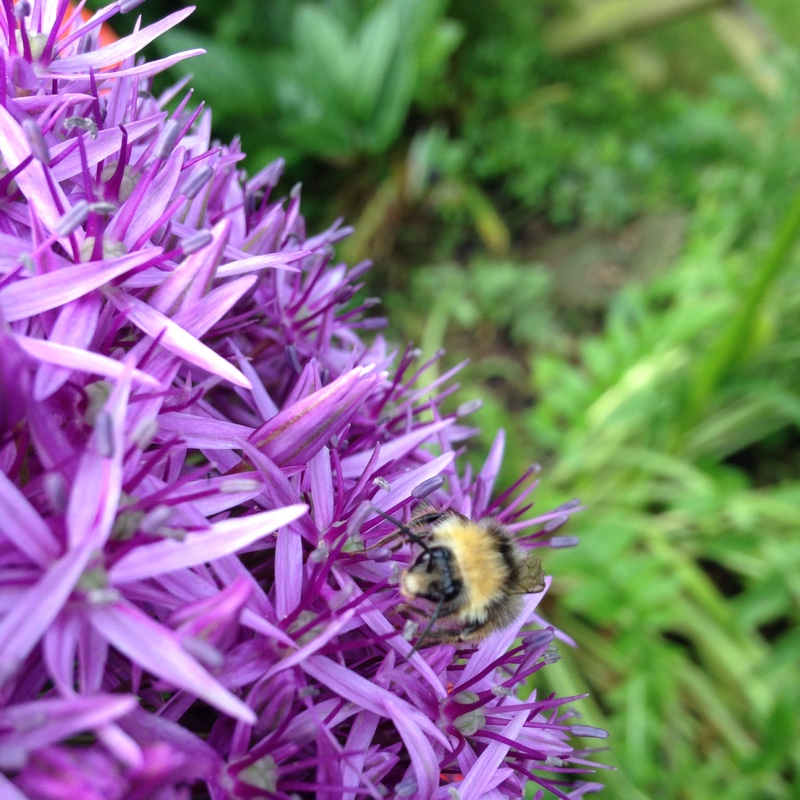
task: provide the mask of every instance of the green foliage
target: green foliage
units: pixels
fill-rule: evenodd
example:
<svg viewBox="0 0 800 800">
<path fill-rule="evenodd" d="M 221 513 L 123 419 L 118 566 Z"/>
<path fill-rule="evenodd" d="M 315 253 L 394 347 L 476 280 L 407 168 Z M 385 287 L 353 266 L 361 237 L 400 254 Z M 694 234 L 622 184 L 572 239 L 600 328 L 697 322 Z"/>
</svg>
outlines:
<svg viewBox="0 0 800 800">
<path fill-rule="evenodd" d="M 544 507 L 579 495 L 588 508 L 569 524 L 583 539 L 578 549 L 548 554 L 547 566 L 559 579 L 544 615 L 580 643 L 576 651 L 564 646 L 562 667 L 540 691 L 591 692 L 595 704 L 586 721 L 611 729 L 609 760 L 619 770 L 603 776 L 609 796 L 626 800 L 723 797 L 789 800 L 800 790 L 800 724 L 795 711 L 800 692 L 797 658 L 800 653 L 800 545 L 796 536 L 800 480 L 800 345 L 800 264 L 796 244 L 800 225 L 795 66 L 788 60 L 784 95 L 769 103 L 733 79 L 717 89 L 742 109 L 747 123 L 725 122 L 739 158 L 728 160 L 684 137 L 685 158 L 703 165 L 683 199 L 695 202 L 682 257 L 666 272 L 643 283 L 629 283 L 614 296 L 598 333 L 588 325 L 577 333 L 558 309 L 546 271 L 522 262 L 472 257 L 466 265 L 432 264 L 410 274 L 404 294 L 389 295 L 390 315 L 431 351 L 444 344 L 455 361 L 468 353 L 474 360 L 460 396 L 485 396 L 488 402 L 475 419 L 489 435 L 505 426 L 512 444 L 506 482 L 525 467 L 532 456 L 550 455 L 538 502 Z M 698 131 L 718 117 L 701 103 L 683 99 Z M 656 138 L 668 136 L 669 120 L 662 119 Z"/>
<path fill-rule="evenodd" d="M 636 796 L 628 780 L 652 797 L 792 797 L 797 788 L 799 722 L 783 705 L 800 694 L 800 677 L 786 656 L 797 654 L 800 607 L 796 508 L 800 492 L 797 464 L 788 458 L 777 476 L 759 473 L 759 448 L 769 439 L 789 447 L 800 429 L 800 367 L 796 320 L 800 312 L 800 261 L 789 249 L 800 231 L 796 199 L 764 254 L 752 243 L 745 249 L 718 249 L 719 234 L 701 227 L 670 274 L 646 287 L 625 287 L 609 310 L 603 334 L 583 341 L 574 367 L 556 359 L 533 358 L 534 385 L 547 388 L 528 420 L 533 437 L 558 449 L 547 483 L 580 494 L 591 510 L 577 519 L 585 545 L 551 560 L 553 572 L 571 571 L 575 584 L 560 597 L 552 618 L 580 641 L 581 649 L 567 656 L 607 708 L 609 726 L 624 746 L 616 755 L 626 777 L 608 779 L 620 798 Z M 715 196 L 718 226 L 735 217 L 736 200 Z M 702 766 L 695 761 L 699 752 L 709 753 Z M 742 263 L 757 263 L 742 275 Z M 664 764 L 671 778 L 664 786 Z"/>
<path fill-rule="evenodd" d="M 464 267 L 450 261 L 415 270 L 411 277 L 411 284 L 403 293 L 410 299 L 401 306 L 400 295 L 389 295 L 388 302 L 398 308 L 400 324 L 406 331 L 418 329 L 420 341 L 431 341 L 434 350 L 442 343 L 442 333 L 452 325 L 456 332 L 473 332 L 478 326 L 484 326 L 491 339 L 482 343 L 485 348 L 527 344 L 538 341 L 547 336 L 552 324 L 552 314 L 546 303 L 551 281 L 548 274 L 541 266 L 491 260 L 484 257 L 475 259 Z"/>
<path fill-rule="evenodd" d="M 554 224 L 581 223 L 612 227 L 646 210 L 694 200 L 699 190 L 700 169 L 712 163 L 735 163 L 746 156 L 750 141 L 733 119 L 737 111 L 737 97 L 719 93 L 715 102 L 700 104 L 675 87 L 664 86 L 658 94 L 634 81 L 610 57 L 565 62 L 548 54 L 542 46 L 545 11 L 502 0 L 493 3 L 495 13 L 482 18 L 466 17 L 468 36 L 457 77 L 458 96 L 470 98 L 461 108 L 461 134 L 470 152 L 471 178 L 480 181 L 501 181 L 510 202 L 546 215 Z"/>
<path fill-rule="evenodd" d="M 277 148 L 289 158 L 310 155 L 332 160 L 348 160 L 360 155 L 384 153 L 397 139 L 415 96 L 427 103 L 447 60 L 461 38 L 459 26 L 443 18 L 443 0 L 381 0 L 377 2 L 280 3 L 274 6 L 238 0 L 216 20 L 219 39 L 196 33 L 172 33 L 159 40 L 166 51 L 200 45 L 209 51 L 205 59 L 184 67 L 193 71 L 196 89 L 230 125 L 245 116 L 254 118 L 270 143 L 262 156 Z M 264 51 L 264 42 L 271 39 L 274 46 Z"/>
</svg>

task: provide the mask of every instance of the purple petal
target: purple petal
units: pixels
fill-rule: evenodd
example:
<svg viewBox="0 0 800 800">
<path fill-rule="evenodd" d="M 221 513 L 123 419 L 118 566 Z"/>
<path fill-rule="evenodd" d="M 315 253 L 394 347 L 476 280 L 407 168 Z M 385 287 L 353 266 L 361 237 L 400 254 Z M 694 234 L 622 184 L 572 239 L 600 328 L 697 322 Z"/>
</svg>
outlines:
<svg viewBox="0 0 800 800">
<path fill-rule="evenodd" d="M 455 420 L 450 418 L 422 426 L 381 446 L 380 456 L 376 466 L 376 470 L 391 461 L 401 458 L 452 424 Z M 342 459 L 342 471 L 345 478 L 355 479 L 359 477 L 370 459 L 371 453 L 363 451 L 356 454 L 347 456 Z"/>
<path fill-rule="evenodd" d="M 62 217 L 62 212 L 59 207 L 69 210 L 70 204 L 59 184 L 53 184 L 56 199 L 51 192 L 51 183 L 47 181 L 43 164 L 34 157 L 28 165 L 17 174 L 15 180 L 21 192 L 35 208 L 38 216 L 50 232 L 55 232 Z M 12 171 L 31 155 L 31 146 L 21 126 L 11 115 L 4 105 L 0 103 L 0 152 L 6 171 Z"/>
<path fill-rule="evenodd" d="M 384 703 L 386 714 L 390 717 L 402 739 L 409 754 L 416 779 L 418 797 L 432 797 L 438 783 L 439 761 L 427 737 L 418 726 L 403 713 L 392 701 Z"/>
<path fill-rule="evenodd" d="M 0 640 L 3 644 L 0 650 L 0 686 L 13 675 L 59 613 L 91 558 L 94 548 L 89 544 L 71 551 L 53 563 L 40 580 L 21 595 L 10 612 L 0 622 Z"/>
<path fill-rule="evenodd" d="M 50 627 L 44 636 L 42 649 L 48 674 L 56 686 L 63 695 L 68 696 L 73 693 L 73 676 L 80 631 L 80 623 L 76 616 L 68 612 L 63 612 L 58 624 Z"/>
<path fill-rule="evenodd" d="M 177 687 L 188 691 L 223 712 L 248 724 L 255 724 L 256 716 L 249 707 L 219 684 L 198 662 L 183 649 L 176 635 L 132 606 L 118 602 L 112 605 L 96 606 L 89 610 L 89 619 L 93 627 L 118 650 L 144 669 Z"/>
<path fill-rule="evenodd" d="M 230 342 L 232 348 L 236 354 L 241 370 L 250 381 L 253 387 L 252 392 L 252 399 L 257 413 L 261 418 L 266 419 L 273 417 L 278 412 L 278 408 L 268 393 L 257 372 L 248 359 L 244 357 L 234 341 Z"/>
<path fill-rule="evenodd" d="M 96 331 L 98 320 L 103 304 L 100 293 L 92 293 L 62 307 L 57 314 L 55 322 L 47 338 L 54 343 L 78 348 L 83 351 L 87 351 Z M 72 374 L 72 369 L 66 368 L 68 364 L 61 364 L 61 359 L 53 363 L 47 363 L 47 358 L 39 358 L 44 362 L 37 371 L 34 387 L 34 397 L 38 400 L 46 399 L 63 385 Z"/>
<path fill-rule="evenodd" d="M 131 695 L 107 695 L 98 697 L 78 696 L 71 698 L 48 699 L 41 698 L 31 702 L 0 709 L 0 754 L 4 749 L 3 745 L 12 744 L 26 753 L 105 724 L 129 713 L 138 705 L 138 699 Z M 3 768 L 18 766 L 18 764 L 0 764 Z"/>
<path fill-rule="evenodd" d="M 213 290 L 187 308 L 183 308 L 175 314 L 174 321 L 195 336 L 203 335 L 232 308 L 257 282 L 257 276 L 246 276 L 241 278 L 229 281 Z"/>
<path fill-rule="evenodd" d="M 163 33 L 176 25 L 191 14 L 195 7 L 188 7 L 170 15 L 159 21 L 99 49 L 76 55 L 63 57 L 53 62 L 57 72 L 65 74 L 83 73 L 88 75 L 90 70 L 100 70 L 122 62 L 142 49 Z M 118 76 L 122 70 L 115 70 L 113 74 Z"/>
<path fill-rule="evenodd" d="M 94 547 L 101 548 L 107 539 L 116 516 L 121 492 L 123 466 L 125 421 L 132 369 L 131 363 L 127 360 L 122 376 L 115 386 L 106 403 L 104 411 L 98 415 L 92 438 L 92 446 L 86 449 L 81 457 L 70 494 L 66 515 L 66 526 L 69 546 L 75 546 L 80 543 L 91 542 Z"/>
<path fill-rule="evenodd" d="M 455 458 L 455 452 L 449 451 L 437 457 L 417 468 L 404 471 L 398 475 L 387 476 L 390 488 L 389 492 L 381 492 L 375 497 L 374 504 L 382 510 L 387 511 L 399 503 L 409 498 L 413 489 L 425 481 L 437 477 L 452 464 Z"/>
<path fill-rule="evenodd" d="M 247 609 L 243 611 L 241 620 L 243 625 L 287 647 L 292 647 L 296 646 L 296 642 L 283 630 L 273 625 L 251 611 Z"/>
<path fill-rule="evenodd" d="M 275 554 L 275 574 L 280 576 L 280 580 L 276 580 L 274 588 L 275 594 L 275 607 L 278 618 L 283 619 L 296 609 L 300 604 L 303 588 L 303 541 L 299 530 L 292 528 L 285 528 L 277 534 Z"/>
<path fill-rule="evenodd" d="M 163 71 L 186 59 L 204 55 L 207 52 L 203 49 L 198 48 L 179 52 L 163 58 L 145 62 L 133 67 L 116 69 L 113 73 L 104 73 L 105 78 L 116 80 L 127 77 L 135 77 L 141 80 L 150 77 Z M 89 73 L 69 73 L 61 72 L 51 69 L 48 73 L 48 78 L 60 81 L 85 81 Z M 60 62 L 52 62 L 58 66 Z"/>
<path fill-rule="evenodd" d="M 261 680 L 267 680 L 280 672 L 298 665 L 304 660 L 321 649 L 343 629 L 351 620 L 355 612 L 351 609 L 333 620 L 316 636 L 309 642 L 280 660 L 264 673 Z"/>
<path fill-rule="evenodd" d="M 166 162 L 151 181 L 149 173 L 141 178 L 128 198 L 119 209 L 110 223 L 105 235 L 112 241 L 121 241 L 129 249 L 139 240 L 141 236 L 160 220 L 172 198 L 181 173 L 185 153 L 183 147 L 178 147 L 170 155 Z"/>
<path fill-rule="evenodd" d="M 363 711 L 356 715 L 351 726 L 344 749 L 351 755 L 342 763 L 342 782 L 345 787 L 352 787 L 353 791 L 344 793 L 342 800 L 356 800 L 356 790 L 362 787 L 362 777 L 369 747 L 372 743 L 380 717 L 374 713 Z"/>
<path fill-rule="evenodd" d="M 196 303 L 202 300 L 214 278 L 215 269 L 222 258 L 222 253 L 230 234 L 230 221 L 224 220 L 215 225 L 211 231 L 211 245 L 185 258 L 162 282 L 149 298 L 150 306 L 168 315 L 171 309 L 192 310 Z M 222 312 L 214 321 L 218 320 L 226 312 Z M 253 286 L 251 281 L 247 286 Z M 184 323 L 176 318 L 178 322 Z"/>
<path fill-rule="evenodd" d="M 0 532 L 23 553 L 38 565 L 44 567 L 52 562 L 60 551 L 60 547 L 50 529 L 16 486 L 12 484 L 4 473 L 0 470 Z"/>
<path fill-rule="evenodd" d="M 145 759 L 141 747 L 115 723 L 108 723 L 95 729 L 95 734 L 109 752 L 129 770 L 138 770 L 143 767 Z"/>
<path fill-rule="evenodd" d="M 477 800 L 485 796 L 485 792 L 491 788 L 492 780 L 497 771 L 501 766 L 511 746 L 500 741 L 490 741 L 475 763 L 469 770 L 463 781 L 454 785 L 462 800 Z M 522 711 L 517 715 L 500 731 L 500 735 L 509 740 L 515 740 L 522 728 L 527 718 L 527 711 Z"/>
<path fill-rule="evenodd" d="M 253 432 L 252 428 L 227 421 L 183 412 L 165 412 L 159 416 L 159 438 L 165 440 L 177 435 L 188 447 L 208 449 L 241 449 L 242 442 L 247 440 Z"/>
<path fill-rule="evenodd" d="M 10 782 L 10 780 L 4 776 L 2 772 L 0 772 L 0 795 L 6 800 L 31 800 L 26 795 Z"/>
<path fill-rule="evenodd" d="M 140 300 L 118 290 L 107 290 L 107 295 L 117 308 L 123 313 L 139 328 L 153 338 L 158 338 L 161 346 L 201 368 L 248 390 L 251 384 L 239 370 L 170 319 Z"/>
<path fill-rule="evenodd" d="M 157 247 L 116 258 L 83 263 L 62 268 L 57 271 L 25 278 L 6 285 L 0 289 L 0 308 L 7 322 L 25 319 L 66 304 L 104 285 L 120 275 L 155 259 L 160 252 Z"/>
<path fill-rule="evenodd" d="M 254 498 L 263 491 L 263 484 L 252 474 L 244 476 L 222 476 L 201 481 L 192 481 L 169 493 L 170 504 L 182 503 L 182 498 L 186 498 L 183 502 L 189 504 L 201 515 L 207 518 L 241 505 Z"/>
<path fill-rule="evenodd" d="M 225 278 L 267 269 L 285 269 L 294 270 L 298 268 L 291 266 L 294 262 L 300 260 L 313 253 L 309 250 L 292 251 L 262 255 L 239 259 L 219 266 L 216 273 L 218 278 Z"/>
<path fill-rule="evenodd" d="M 300 666 L 308 674 L 330 690 L 360 707 L 383 716 L 387 716 L 387 704 L 394 704 L 394 713 L 403 714 L 410 724 L 414 724 L 426 734 L 428 739 L 434 739 L 449 749 L 450 743 L 446 736 L 426 717 L 421 714 L 414 706 L 351 670 L 340 665 L 326 656 L 315 655 L 304 660 Z"/>
<path fill-rule="evenodd" d="M 243 517 L 232 518 L 215 524 L 207 531 L 185 535 L 182 541 L 166 540 L 152 544 L 139 546 L 120 559 L 108 572 L 111 583 L 120 584 L 142 579 L 204 563 L 238 551 L 307 513 L 308 507 L 304 505 L 294 505 L 288 507 Z"/>
<path fill-rule="evenodd" d="M 76 347 L 19 335 L 14 338 L 23 350 L 42 363 L 51 364 L 92 374 L 97 374 L 119 380 L 127 367 L 124 363 L 93 352 Z M 130 374 L 133 380 L 152 389 L 158 389 L 162 386 L 157 379 L 147 373 L 134 368 Z M 45 397 L 51 393 L 45 389 Z M 34 396 L 38 401 L 44 398 Z"/>
<path fill-rule="evenodd" d="M 505 446 L 505 432 L 502 429 L 498 430 L 489 452 L 483 466 L 478 475 L 485 485 L 485 489 L 487 496 L 491 496 L 495 480 L 501 467 Z"/>
<path fill-rule="evenodd" d="M 341 431 L 356 412 L 362 399 L 372 390 L 378 378 L 370 367 L 357 367 L 326 386 L 287 407 L 253 433 L 250 440 L 278 465 L 301 463 L 308 460 L 337 433 Z"/>
<path fill-rule="evenodd" d="M 309 466 L 309 473 L 311 485 L 311 495 L 314 499 L 313 512 L 313 519 L 319 531 L 326 532 L 334 520 L 334 499 L 335 495 L 331 465 L 330 452 L 327 447 L 323 447 L 311 460 Z"/>
<path fill-rule="evenodd" d="M 410 656 L 410 660 L 419 675 L 428 685 L 428 691 L 440 701 L 446 698 L 447 691 L 442 685 L 441 677 L 435 673 L 421 653 L 417 652 Z M 385 637 L 393 633 L 398 633 L 394 626 L 380 610 L 362 610 L 361 615 L 362 620 L 368 628 L 381 637 Z M 408 658 L 412 647 L 411 643 L 407 641 L 400 635 L 396 635 L 386 642 L 404 658 Z M 359 595 L 361 591 L 356 588 L 353 592 L 354 597 Z"/>
<path fill-rule="evenodd" d="M 120 727 L 139 741 L 152 742 L 152 741 L 165 742 L 194 762 L 196 777 L 220 775 L 222 768 L 222 759 L 214 749 L 183 726 L 149 712 L 142 708 L 138 708 L 119 722 Z"/>
<path fill-rule="evenodd" d="M 56 181 L 61 182 L 75 177 L 82 172 L 81 149 L 74 147 L 74 138 L 51 146 L 51 154 L 54 163 L 49 167 Z M 121 128 L 115 127 L 99 131 L 96 139 L 86 141 L 85 153 L 86 163 L 89 168 L 94 167 L 106 158 L 118 157 L 123 137 Z M 125 127 L 128 145 L 155 130 L 161 125 L 166 117 L 166 112 L 161 112 L 142 119 L 126 122 Z M 69 149 L 70 153 L 58 161 L 58 154 Z"/>
</svg>

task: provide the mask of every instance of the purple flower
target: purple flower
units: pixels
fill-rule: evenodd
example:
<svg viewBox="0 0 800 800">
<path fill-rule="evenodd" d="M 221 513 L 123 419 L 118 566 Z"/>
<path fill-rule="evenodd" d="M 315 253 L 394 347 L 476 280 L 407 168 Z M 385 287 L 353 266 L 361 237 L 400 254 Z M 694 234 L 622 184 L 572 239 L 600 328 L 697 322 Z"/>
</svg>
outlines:
<svg viewBox="0 0 800 800">
<path fill-rule="evenodd" d="M 573 544 L 557 532 L 574 506 L 521 522 L 534 470 L 493 503 L 491 499 L 504 445 L 502 433 L 477 475 L 460 466 L 457 454 L 471 431 L 440 406 L 454 389 L 449 373 L 420 388 L 415 351 L 395 353 L 377 333 L 369 346 L 358 334 L 382 324 L 350 304 L 368 264 L 348 268 L 334 260 L 333 245 L 350 232 L 338 223 L 314 238 L 306 235 L 298 190 L 286 201 L 270 197 L 283 169 L 276 163 L 249 179 L 238 170 L 239 146 L 211 145 L 209 112 L 189 109 L 185 97 L 171 115 L 164 110 L 178 88 L 156 99 L 146 91 L 149 77 L 192 52 L 153 63 L 135 63 L 136 52 L 189 13 L 185 10 L 99 49 L 98 26 L 136 3 L 115 2 L 84 23 L 56 0 L 0 8 L 4 94 L 0 98 L 0 539 L 0 796 L 14 798 L 185 798 L 191 791 L 214 798 L 521 797 L 528 779 L 558 798 L 578 798 L 599 785 L 574 779 L 594 766 L 571 739 L 604 732 L 572 723 L 571 698 L 516 696 L 532 675 L 555 659 L 554 632 L 536 613 L 542 594 L 528 596 L 523 616 L 477 645 L 438 644 L 413 653 L 398 613 L 397 572 L 414 547 L 369 549 L 393 529 L 376 509 L 406 519 L 420 500 L 474 517 L 493 515 L 514 530 L 532 529 L 519 540 L 526 547 Z"/>
</svg>

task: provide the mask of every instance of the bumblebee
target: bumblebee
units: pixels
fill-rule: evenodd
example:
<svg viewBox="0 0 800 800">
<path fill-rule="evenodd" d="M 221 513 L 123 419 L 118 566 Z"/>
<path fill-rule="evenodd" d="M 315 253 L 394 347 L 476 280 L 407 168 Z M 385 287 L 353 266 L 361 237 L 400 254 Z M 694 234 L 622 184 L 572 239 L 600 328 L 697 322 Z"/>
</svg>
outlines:
<svg viewBox="0 0 800 800">
<path fill-rule="evenodd" d="M 382 512 L 378 512 L 399 527 L 390 539 L 402 534 L 421 549 L 409 567 L 403 571 L 400 580 L 401 594 L 412 600 L 422 598 L 437 605 L 414 650 L 428 637 L 440 642 L 479 641 L 491 632 L 509 626 L 520 614 L 523 606 L 522 594 L 542 592 L 545 588 L 544 575 L 540 559 L 521 549 L 513 532 L 493 516 L 472 520 L 453 510 L 439 511 L 426 509 L 404 526 Z M 452 627 L 432 628 L 437 621 L 450 623 Z"/>
</svg>

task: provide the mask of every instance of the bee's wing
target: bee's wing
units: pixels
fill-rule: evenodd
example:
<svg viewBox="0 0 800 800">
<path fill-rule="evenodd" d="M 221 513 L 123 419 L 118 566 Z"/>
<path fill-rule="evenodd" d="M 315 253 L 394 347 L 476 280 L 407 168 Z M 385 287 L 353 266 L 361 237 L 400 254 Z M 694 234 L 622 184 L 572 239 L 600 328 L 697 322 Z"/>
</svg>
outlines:
<svg viewBox="0 0 800 800">
<path fill-rule="evenodd" d="M 520 594 L 527 593 L 537 593 L 542 592 L 545 588 L 544 572 L 540 558 L 530 552 L 525 555 L 518 591 Z"/>
</svg>

